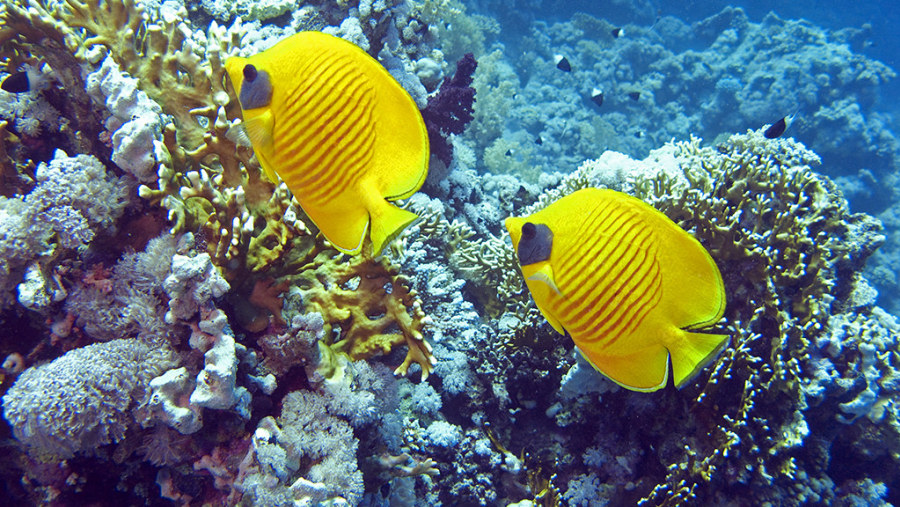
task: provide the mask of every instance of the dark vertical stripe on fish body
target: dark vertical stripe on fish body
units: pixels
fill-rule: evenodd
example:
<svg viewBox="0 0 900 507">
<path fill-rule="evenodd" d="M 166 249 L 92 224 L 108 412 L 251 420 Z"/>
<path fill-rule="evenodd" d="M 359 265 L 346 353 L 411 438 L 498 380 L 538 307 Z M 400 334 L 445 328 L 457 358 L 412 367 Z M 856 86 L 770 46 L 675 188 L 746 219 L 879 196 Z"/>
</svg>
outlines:
<svg viewBox="0 0 900 507">
<path fill-rule="evenodd" d="M 311 59 L 293 89 L 288 92 L 284 121 L 273 138 L 282 141 L 275 147 L 279 166 L 290 169 L 282 171 L 281 177 L 303 200 L 319 203 L 331 199 L 360 178 L 370 165 L 374 153 L 375 131 L 372 121 L 373 107 L 373 91 L 367 81 L 355 71 L 352 63 L 345 58 L 324 54 Z"/>
<path fill-rule="evenodd" d="M 569 321 L 573 322 L 573 331 L 579 331 L 592 321 L 599 321 L 606 322 L 616 309 L 611 304 L 617 295 L 627 287 L 630 282 L 638 275 L 642 280 L 648 270 L 643 262 L 646 259 L 637 259 L 633 256 L 625 260 L 626 265 L 622 267 L 619 273 L 613 273 L 601 280 L 608 283 L 602 287 L 598 285 L 593 299 L 587 300 L 566 316 Z M 635 268 L 623 277 L 621 273 L 632 266 Z M 645 272 L 641 273 L 642 267 Z M 581 323 L 580 328 L 577 323 Z M 629 293 L 633 292 L 633 288 Z"/>
<path fill-rule="evenodd" d="M 599 335 L 608 337 L 602 344 L 601 350 L 605 350 L 615 344 L 621 337 L 631 335 L 639 326 L 660 301 L 662 295 L 661 290 L 661 278 L 658 263 L 653 264 L 652 278 L 641 286 L 643 292 L 633 296 L 632 303 L 620 310 L 621 319 L 613 326 L 609 328 L 602 328 L 597 331 Z M 627 317 L 623 328 L 621 321 Z"/>
<path fill-rule="evenodd" d="M 572 335 L 586 342 L 601 342 L 601 348 L 608 348 L 621 337 L 634 331 L 659 302 L 661 286 L 660 270 L 656 258 L 656 246 L 653 233 L 636 214 L 618 207 L 603 206 L 594 210 L 596 214 L 585 221 L 589 228 L 582 227 L 584 237 L 597 239 L 580 243 L 588 247 L 577 248 L 563 256 L 557 281 L 566 299 L 558 308 L 561 320 Z"/>
<path fill-rule="evenodd" d="M 327 101 L 319 99 L 315 105 L 323 105 L 326 110 L 321 112 L 316 111 L 315 122 L 306 127 L 313 135 L 314 142 L 303 151 L 303 165 L 306 170 L 297 182 L 301 186 L 308 186 L 315 181 L 332 176 L 331 165 L 324 163 L 332 153 L 340 155 L 342 150 L 337 150 L 337 142 L 349 135 L 354 129 L 366 131 L 359 127 L 360 121 L 366 119 L 366 113 L 372 114 L 370 108 L 361 107 L 351 104 L 345 99 L 340 101 L 334 99 Z M 354 136 L 355 142 L 366 140 L 366 136 Z"/>
<path fill-rule="evenodd" d="M 626 229 L 618 233 L 619 239 L 608 233 L 610 223 L 617 223 L 625 213 L 618 210 L 614 210 L 601 222 L 602 228 L 598 227 L 591 231 L 587 237 L 596 237 L 596 241 L 586 241 L 582 243 L 590 245 L 590 249 L 580 254 L 559 262 L 562 273 L 557 279 L 558 285 L 566 290 L 568 302 L 561 310 L 565 312 L 571 311 L 572 307 L 577 306 L 586 294 L 598 292 L 597 281 L 608 279 L 612 272 L 622 261 L 625 251 L 616 248 L 616 242 L 620 242 L 622 237 L 628 238 L 629 234 L 636 230 L 637 225 L 633 223 Z M 574 280 L 581 280 L 573 290 L 570 286 Z M 588 274 L 592 275 L 590 279 L 585 278 Z"/>
<path fill-rule="evenodd" d="M 609 326 L 610 322 L 620 322 L 622 317 L 628 313 L 624 312 L 628 307 L 622 308 L 623 303 L 627 305 L 630 297 L 640 298 L 640 294 L 635 294 L 636 290 L 642 285 L 652 266 L 647 266 L 645 255 L 638 259 L 633 256 L 627 260 L 627 264 L 623 270 L 634 265 L 634 269 L 624 278 L 614 273 L 608 277 L 614 281 L 598 291 L 596 296 L 589 304 L 585 306 L 585 310 L 569 318 L 573 323 L 571 333 L 582 333 L 596 322 L 597 332 L 593 335 L 585 336 L 585 341 L 596 341 L 605 337 L 605 332 L 614 332 L 617 325 Z M 621 257 L 634 253 L 628 252 Z"/>
<path fill-rule="evenodd" d="M 595 259 L 595 263 L 602 263 L 605 259 L 599 257 L 606 247 L 611 238 L 597 233 L 598 230 L 605 229 L 609 222 L 615 220 L 617 210 L 613 210 L 609 213 L 602 213 L 603 209 L 599 212 L 585 220 L 587 226 L 574 237 L 579 238 L 596 238 L 596 241 L 585 241 L 578 243 L 576 247 L 569 249 L 563 253 L 558 263 L 561 269 L 561 273 L 556 274 L 558 284 L 565 285 L 579 276 L 579 270 L 583 265 L 585 259 Z"/>
</svg>

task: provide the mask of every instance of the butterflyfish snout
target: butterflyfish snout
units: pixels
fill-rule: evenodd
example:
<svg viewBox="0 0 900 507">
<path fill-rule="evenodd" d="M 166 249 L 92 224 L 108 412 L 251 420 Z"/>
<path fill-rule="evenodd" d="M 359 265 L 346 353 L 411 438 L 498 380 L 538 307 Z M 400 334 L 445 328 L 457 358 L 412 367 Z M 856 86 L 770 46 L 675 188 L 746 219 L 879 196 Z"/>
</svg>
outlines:
<svg viewBox="0 0 900 507">
<path fill-rule="evenodd" d="M 616 191 L 590 188 L 577 191 L 524 218 L 508 218 L 506 222 L 526 282 L 538 308 L 556 330 L 570 335 L 581 354 L 599 371 L 622 386 L 635 391 L 655 391 L 667 385 L 670 363 L 675 386 L 680 388 L 686 384 L 727 345 L 728 335 L 697 332 L 718 322 L 724 313 L 726 301 L 723 280 L 715 262 L 698 241 L 657 210 L 638 199 Z"/>
<path fill-rule="evenodd" d="M 284 181 L 309 217 L 329 241 L 341 252 L 356 254 L 362 251 L 367 236 L 371 241 L 373 254 L 378 255 L 387 243 L 418 217 L 388 202 L 408 198 L 420 188 L 426 178 L 429 153 L 427 133 L 423 119 L 413 99 L 376 60 L 351 42 L 320 32 L 300 32 L 249 58 L 231 57 L 226 62 L 226 69 L 237 92 L 243 115 L 243 124 L 262 168 L 271 179 Z"/>
</svg>

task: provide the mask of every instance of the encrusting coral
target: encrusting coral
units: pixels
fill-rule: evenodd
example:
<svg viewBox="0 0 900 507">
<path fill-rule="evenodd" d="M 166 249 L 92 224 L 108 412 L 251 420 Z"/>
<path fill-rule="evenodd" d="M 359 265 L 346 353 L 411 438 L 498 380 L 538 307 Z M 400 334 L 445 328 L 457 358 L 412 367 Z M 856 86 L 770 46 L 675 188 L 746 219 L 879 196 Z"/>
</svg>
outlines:
<svg viewBox="0 0 900 507">
<path fill-rule="evenodd" d="M 12 424 L 18 439 L 29 446 L 29 451 L 37 456 L 71 457 L 76 453 L 92 453 L 101 445 L 121 441 L 136 419 L 141 420 L 140 410 L 148 401 L 150 380 L 173 363 L 173 352 L 166 348 L 151 348 L 137 339 L 122 339 L 87 346 L 70 352 L 50 363 L 25 370 L 3 398 L 4 417 Z"/>
</svg>

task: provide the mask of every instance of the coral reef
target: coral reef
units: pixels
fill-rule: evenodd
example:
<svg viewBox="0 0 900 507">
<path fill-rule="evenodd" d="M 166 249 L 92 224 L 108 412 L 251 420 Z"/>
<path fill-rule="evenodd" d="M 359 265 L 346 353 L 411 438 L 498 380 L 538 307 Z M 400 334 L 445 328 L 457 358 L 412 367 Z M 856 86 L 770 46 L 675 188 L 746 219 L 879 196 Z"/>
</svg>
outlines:
<svg viewBox="0 0 900 507">
<path fill-rule="evenodd" d="M 159 348 L 151 348 L 135 339 L 124 339 L 91 345 L 74 350 L 50 363 L 25 370 L 3 397 L 4 418 L 13 426 L 17 439 L 28 446 L 29 451 L 35 455 L 68 458 L 79 452 L 92 453 L 100 446 L 123 439 L 128 428 L 141 418 L 140 412 L 147 403 L 149 381 L 172 362 L 171 351 Z"/>
</svg>

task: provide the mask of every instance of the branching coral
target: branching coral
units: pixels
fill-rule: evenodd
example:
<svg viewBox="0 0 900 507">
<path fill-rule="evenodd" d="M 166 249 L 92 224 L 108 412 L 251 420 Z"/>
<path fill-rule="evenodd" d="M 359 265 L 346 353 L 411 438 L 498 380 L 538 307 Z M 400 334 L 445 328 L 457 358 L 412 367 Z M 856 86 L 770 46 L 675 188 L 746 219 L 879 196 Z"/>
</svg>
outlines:
<svg viewBox="0 0 900 507">
<path fill-rule="evenodd" d="M 714 148 L 701 148 L 698 139 L 666 146 L 627 171 L 614 155 L 585 164 L 540 198 L 525 214 L 583 186 L 614 185 L 651 203 L 700 240 L 717 262 L 725 280 L 729 304 L 723 325 L 732 337 L 731 344 L 693 385 L 650 401 L 658 421 L 639 428 L 622 427 L 621 422 L 595 413 L 596 399 L 576 403 L 569 399 L 551 411 L 571 411 L 581 414 L 565 418 L 568 424 L 583 424 L 586 418 L 609 426 L 598 432 L 622 431 L 637 444 L 654 442 L 650 466 L 665 472 L 648 474 L 643 480 L 656 486 L 643 489 L 644 504 L 712 503 L 739 495 L 761 502 L 794 496 L 815 502 L 833 498 L 827 487 L 834 473 L 827 464 L 828 445 L 845 446 L 828 426 L 835 412 L 857 417 L 843 417 L 857 435 L 879 435 L 885 449 L 898 448 L 897 415 L 892 404 L 896 397 L 896 360 L 888 351 L 892 342 L 888 324 L 874 327 L 860 271 L 867 257 L 884 240 L 879 223 L 866 215 L 852 214 L 834 184 L 811 169 L 819 157 L 790 139 L 768 140 L 759 131 L 735 136 Z M 501 315 L 498 329 L 520 348 L 541 349 L 541 335 L 525 313 Z M 626 393 L 603 393 L 604 405 L 639 404 Z M 465 239 L 459 250 L 477 252 L 494 241 Z M 500 279 L 518 279 L 516 265 L 498 268 Z M 874 450 L 866 450 L 894 460 L 895 450 Z M 510 397 L 531 399 L 534 393 L 510 392 Z M 524 356 L 512 348 L 505 355 L 522 360 Z M 617 493 L 609 488 L 607 497 L 617 498 Z M 494 290 L 486 280 L 480 288 Z"/>
<path fill-rule="evenodd" d="M 636 177 L 627 186 L 700 238 L 722 270 L 730 300 L 725 316 L 734 341 L 711 370 L 707 382 L 700 381 L 692 411 L 703 416 L 710 437 L 689 439 L 682 457 L 669 465 L 666 479 L 644 499 L 652 504 L 675 504 L 692 499 L 712 499 L 717 485 L 766 485 L 754 493 L 760 502 L 771 498 L 773 487 L 792 492 L 798 474 L 827 478 L 819 463 L 800 447 L 810 433 L 808 407 L 804 390 L 812 345 L 827 327 L 829 314 L 846 310 L 846 300 L 857 279 L 851 275 L 883 240 L 878 223 L 864 215 L 851 215 L 843 198 L 831 182 L 809 169 L 819 158 L 792 140 L 766 140 L 759 131 L 732 137 L 716 149 L 699 147 L 697 139 L 677 145 L 688 188 L 661 173 L 654 178 Z"/>
<path fill-rule="evenodd" d="M 435 364 L 430 345 L 425 341 L 423 331 L 429 320 L 422 310 L 416 292 L 409 288 L 408 280 L 384 258 L 372 259 L 365 256 L 357 256 L 344 260 L 335 256 L 333 251 L 325 250 L 317 254 L 301 270 L 295 283 L 300 286 L 307 310 L 320 313 L 326 322 L 325 344 L 332 352 L 347 354 L 353 360 L 369 358 L 377 354 L 386 354 L 395 346 L 405 342 L 408 347 L 406 358 L 394 373 L 406 375 L 413 362 L 421 366 L 423 379 L 427 378 Z M 340 328 L 339 336 L 332 339 L 332 332 L 336 326 Z"/>
</svg>

